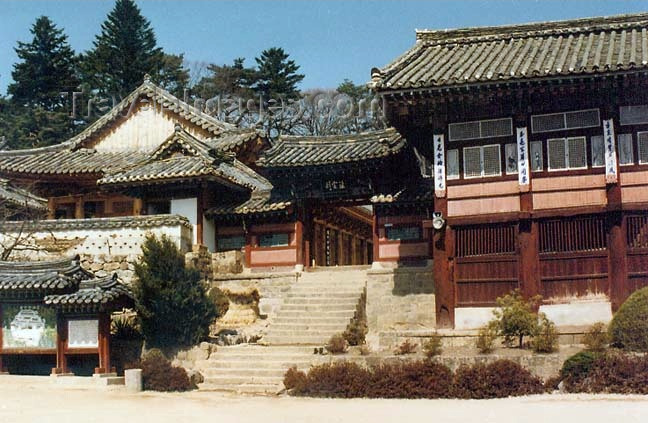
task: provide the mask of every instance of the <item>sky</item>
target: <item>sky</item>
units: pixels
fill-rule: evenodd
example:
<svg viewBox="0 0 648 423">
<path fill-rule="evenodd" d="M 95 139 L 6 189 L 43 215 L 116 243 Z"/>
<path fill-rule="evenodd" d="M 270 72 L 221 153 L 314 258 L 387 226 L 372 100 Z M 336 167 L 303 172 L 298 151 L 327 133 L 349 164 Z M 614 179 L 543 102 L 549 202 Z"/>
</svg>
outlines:
<svg viewBox="0 0 648 423">
<path fill-rule="evenodd" d="M 350 0 L 301 0 L 222 0 L 218 1 L 178 0 L 145 0 L 137 2 L 145 17 L 151 21 L 159 44 L 167 53 L 184 53 L 186 61 L 192 69 L 199 69 L 207 63 L 231 64 L 236 57 L 246 57 L 246 64 L 253 65 L 255 57 L 268 47 L 282 47 L 299 66 L 305 76 L 300 89 L 333 88 L 347 78 L 359 84 L 369 81 L 371 67 L 383 67 L 415 43 L 415 29 L 436 29 L 511 24 L 648 11 L 648 1 L 598 0 L 480 0 L 427 1 L 419 0 Z M 0 0 L 0 94 L 4 94 L 11 79 L 12 66 L 17 60 L 14 48 L 18 41 L 31 41 L 30 27 L 38 16 L 46 15 L 65 31 L 74 50 L 79 53 L 90 49 L 101 24 L 113 6 L 114 1 L 86 0 Z"/>
</svg>

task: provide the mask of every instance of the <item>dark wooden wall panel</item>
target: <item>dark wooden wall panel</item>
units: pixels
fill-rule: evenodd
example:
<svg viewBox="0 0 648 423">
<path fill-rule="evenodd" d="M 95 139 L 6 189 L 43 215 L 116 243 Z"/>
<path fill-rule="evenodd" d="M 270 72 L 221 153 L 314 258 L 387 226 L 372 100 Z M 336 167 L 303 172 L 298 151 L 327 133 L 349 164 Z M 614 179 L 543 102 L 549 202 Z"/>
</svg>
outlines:
<svg viewBox="0 0 648 423">
<path fill-rule="evenodd" d="M 609 293 L 608 272 L 608 263 L 607 250 L 601 251 L 545 254 L 540 254 L 541 288 L 541 294 L 544 299 L 555 298 L 561 298 Z"/>
</svg>

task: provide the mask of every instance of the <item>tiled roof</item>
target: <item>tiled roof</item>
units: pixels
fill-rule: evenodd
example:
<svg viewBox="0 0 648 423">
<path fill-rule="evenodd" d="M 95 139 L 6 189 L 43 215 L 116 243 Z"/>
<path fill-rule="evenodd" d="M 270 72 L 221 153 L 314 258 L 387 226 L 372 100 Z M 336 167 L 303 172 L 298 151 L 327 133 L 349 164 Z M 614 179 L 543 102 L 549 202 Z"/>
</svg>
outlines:
<svg viewBox="0 0 648 423">
<path fill-rule="evenodd" d="M 92 149 L 81 149 L 74 151 L 69 150 L 69 146 L 63 145 L 36 149 L 0 151 L 0 172 L 7 173 L 17 173 L 37 175 L 51 174 L 56 175 L 100 174 L 106 171 L 112 171 L 126 168 L 145 159 L 147 155 L 137 152 L 98 152 Z"/>
<path fill-rule="evenodd" d="M 575 76 L 648 69 L 648 13 L 506 26 L 449 30 L 417 31 L 417 41 L 415 46 L 384 68 L 372 70 L 371 86 L 378 91 L 441 87 L 490 82 L 510 81 L 562 76 Z"/>
<path fill-rule="evenodd" d="M 47 200 L 37 196 L 27 190 L 13 186 L 7 179 L 0 178 L 0 203 L 4 202 L 16 207 L 24 207 L 35 210 L 47 210 Z"/>
<path fill-rule="evenodd" d="M 162 182 L 171 180 L 198 177 L 213 177 L 226 180 L 232 183 L 254 191 L 270 190 L 272 186 L 267 180 L 228 154 L 223 152 L 212 145 L 197 139 L 177 126 L 176 131 L 152 153 L 149 159 L 126 170 L 106 175 L 97 182 L 101 185 L 107 185 Z"/>
<path fill-rule="evenodd" d="M 132 307 L 134 304 L 133 295 L 129 288 L 118 280 L 115 274 L 107 277 L 84 280 L 79 284 L 78 291 L 66 294 L 48 295 L 43 299 L 46 305 L 69 310 L 98 311 L 113 311 L 120 308 L 127 307 Z"/>
<path fill-rule="evenodd" d="M 0 297 L 12 296 L 30 293 L 47 293 L 68 292 L 76 288 L 80 281 L 91 278 L 92 274 L 81 268 L 78 258 L 73 259 L 65 259 L 53 261 L 33 262 L 0 262 Z"/>
<path fill-rule="evenodd" d="M 406 141 L 394 128 L 357 134 L 314 137 L 288 136 L 281 137 L 275 146 L 265 152 L 256 164 L 265 167 L 291 167 L 336 164 L 354 162 L 371 159 L 383 158 L 399 152 L 406 145 Z"/>
<path fill-rule="evenodd" d="M 107 229 L 138 228 L 151 228 L 156 227 L 181 225 L 189 228 L 193 227 L 186 217 L 177 215 L 150 215 L 146 216 L 132 216 L 82 219 L 69 219 L 39 220 L 26 222 L 20 221 L 8 221 L 0 223 L 0 230 L 15 231 L 21 228 L 26 231 L 53 231 L 76 230 Z"/>
<path fill-rule="evenodd" d="M 414 186 L 410 186 L 390 192 L 386 192 L 374 195 L 370 198 L 370 202 L 374 204 L 412 203 L 431 202 L 433 201 L 434 188 L 430 180 L 422 180 L 420 183 Z"/>
<path fill-rule="evenodd" d="M 253 214 L 259 214 L 279 212 L 286 210 L 291 206 L 292 202 L 291 200 L 274 198 L 268 195 L 263 196 L 253 196 L 246 201 L 238 203 L 220 205 L 216 207 L 209 209 L 205 212 L 205 216 L 215 216 L 224 215 L 237 216 Z"/>
</svg>

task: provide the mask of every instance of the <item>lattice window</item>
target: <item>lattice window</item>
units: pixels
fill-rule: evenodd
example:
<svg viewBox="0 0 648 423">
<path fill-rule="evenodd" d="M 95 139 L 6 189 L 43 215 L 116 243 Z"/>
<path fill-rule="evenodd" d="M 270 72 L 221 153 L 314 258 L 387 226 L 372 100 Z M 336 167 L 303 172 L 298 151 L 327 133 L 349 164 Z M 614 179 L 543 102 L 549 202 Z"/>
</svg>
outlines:
<svg viewBox="0 0 648 423">
<path fill-rule="evenodd" d="M 273 247 L 288 246 L 290 237 L 288 233 L 275 233 L 271 234 L 264 234 L 259 236 L 259 240 L 258 242 L 260 247 Z"/>
<path fill-rule="evenodd" d="M 638 142 L 639 158 L 639 164 L 648 164 L 648 132 L 638 132 L 637 135 Z"/>
<path fill-rule="evenodd" d="M 516 224 L 505 223 L 503 224 L 481 225 L 476 225 L 457 227 L 455 240 L 456 238 L 455 252 L 457 257 L 464 257 L 488 255 L 515 254 L 516 250 Z"/>
<path fill-rule="evenodd" d="M 597 136 L 591 136 L 591 149 L 592 167 L 601 167 L 605 166 L 605 156 L 604 139 L 602 135 Z"/>
<path fill-rule="evenodd" d="M 505 168 L 507 174 L 513 174 L 518 172 L 518 157 L 517 144 L 505 144 Z"/>
<path fill-rule="evenodd" d="M 501 175 L 501 166 L 500 145 L 492 145 L 473 147 L 468 147 L 463 149 L 464 159 L 464 177 L 469 178 L 491 176 L 497 176 Z"/>
<path fill-rule="evenodd" d="M 639 124 L 648 123 L 648 105 L 639 105 L 635 106 L 626 106 L 620 107 L 620 125 L 626 125 Z"/>
<path fill-rule="evenodd" d="M 459 179 L 459 150 L 457 149 L 447 150 L 447 179 Z"/>
<path fill-rule="evenodd" d="M 630 165 L 634 164 L 634 154 L 632 134 L 618 134 L 618 145 L 619 165 Z"/>
<path fill-rule="evenodd" d="M 391 227 L 386 227 L 386 238 L 389 240 L 398 240 L 402 241 L 409 240 L 421 240 L 421 228 L 418 226 L 393 226 Z"/>
<path fill-rule="evenodd" d="M 580 169 L 587 168 L 587 163 L 586 144 L 585 137 L 576 137 L 572 138 L 563 138 L 549 139 L 547 143 L 549 163 L 549 170 Z"/>
<path fill-rule="evenodd" d="M 648 215 L 642 215 L 638 216 L 627 216 L 627 245 L 631 248 L 648 248 Z"/>
<path fill-rule="evenodd" d="M 594 127 L 600 125 L 600 117 L 598 109 L 589 109 L 560 113 L 556 113 L 540 115 L 533 115 L 531 118 L 532 133 L 557 131 L 561 130 Z"/>
<path fill-rule="evenodd" d="M 530 143 L 530 159 L 531 167 L 532 171 L 542 171 L 544 167 L 542 145 L 542 141 L 535 141 Z"/>
<path fill-rule="evenodd" d="M 599 216 L 587 216 L 583 217 L 575 217 L 545 220 L 539 223 L 540 243 L 540 252 L 545 253 L 569 252 L 586 251 L 593 251 L 607 248 L 607 240 L 605 230 L 605 223 L 603 217 Z"/>
<path fill-rule="evenodd" d="M 466 122 L 449 124 L 449 140 L 454 141 L 474 139 L 487 138 L 506 136 L 510 136 L 513 134 L 512 129 L 512 118 L 503 118 L 501 119 L 497 119 Z"/>
<path fill-rule="evenodd" d="M 241 250 L 246 244 L 246 239 L 244 235 L 235 235 L 231 236 L 217 236 L 217 247 L 218 251 Z"/>
</svg>

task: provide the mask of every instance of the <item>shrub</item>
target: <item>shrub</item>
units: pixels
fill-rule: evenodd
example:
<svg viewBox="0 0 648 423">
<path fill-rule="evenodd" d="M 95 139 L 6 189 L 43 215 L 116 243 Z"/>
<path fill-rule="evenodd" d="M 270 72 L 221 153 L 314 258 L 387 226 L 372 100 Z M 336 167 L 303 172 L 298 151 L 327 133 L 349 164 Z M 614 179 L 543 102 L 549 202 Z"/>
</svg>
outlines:
<svg viewBox="0 0 648 423">
<path fill-rule="evenodd" d="M 111 338 L 121 340 L 142 340 L 142 335 L 135 316 L 120 315 L 112 318 L 111 323 Z"/>
<path fill-rule="evenodd" d="M 498 334 L 497 321 L 492 321 L 480 328 L 478 334 L 476 341 L 476 346 L 480 353 L 485 354 L 491 353 L 493 351 L 495 342 L 497 340 Z"/>
<path fill-rule="evenodd" d="M 366 294 L 364 291 L 356 307 L 354 317 L 347 327 L 343 334 L 344 337 L 350 346 L 356 346 L 364 344 L 368 330 L 366 312 Z"/>
<path fill-rule="evenodd" d="M 619 353 L 608 353 L 601 356 L 595 360 L 590 369 L 588 376 L 579 387 L 581 391 L 597 393 L 638 394 L 648 394 L 648 356 L 638 356 Z"/>
<path fill-rule="evenodd" d="M 430 339 L 423 344 L 423 351 L 425 356 L 429 359 L 439 355 L 442 353 L 442 337 L 436 333 L 430 337 Z"/>
<path fill-rule="evenodd" d="M 225 315 L 229 309 L 230 301 L 229 297 L 218 287 L 213 287 L 208 291 L 208 296 L 209 300 L 213 303 L 216 309 L 216 313 L 218 318 L 219 318 Z"/>
<path fill-rule="evenodd" d="M 186 391 L 192 389 L 192 386 L 186 371 L 181 367 L 174 367 L 171 363 L 160 350 L 152 349 L 146 353 L 144 358 L 139 365 L 142 370 L 143 385 L 145 390 L 164 391 Z"/>
<path fill-rule="evenodd" d="M 580 386 L 588 375 L 594 363 L 599 356 L 597 353 L 589 351 L 582 351 L 570 357 L 564 362 L 560 372 L 560 376 L 565 385 L 565 389 L 569 392 L 576 392 L 582 389 Z"/>
<path fill-rule="evenodd" d="M 622 305 L 613 317 L 609 327 L 609 331 L 612 343 L 621 347 L 626 350 L 631 351 L 648 352 L 648 286 L 634 292 Z"/>
<path fill-rule="evenodd" d="M 452 373 L 448 367 L 435 362 L 425 360 L 423 361 L 412 361 L 380 365 L 371 368 L 370 382 L 367 386 L 366 396 L 372 398 L 446 398 L 451 394 L 452 380 Z"/>
<path fill-rule="evenodd" d="M 303 386 L 293 391 L 293 394 L 307 396 L 341 398 L 353 398 L 364 397 L 370 380 L 370 375 L 369 371 L 352 362 L 342 361 L 329 364 L 331 363 L 312 367 L 307 374 L 305 382 Z"/>
<path fill-rule="evenodd" d="M 493 312 L 497 320 L 500 334 L 504 337 L 504 341 L 506 345 L 511 346 L 516 339 L 520 348 L 523 346 L 523 336 L 533 336 L 537 332 L 538 324 L 538 319 L 534 309 L 541 300 L 541 296 L 536 296 L 527 301 L 523 297 L 518 288 L 510 293 L 502 297 L 497 298 L 497 304 L 499 308 Z"/>
<path fill-rule="evenodd" d="M 558 334 L 554 324 L 543 313 L 541 316 L 541 322 L 538 327 L 537 331 L 532 340 L 532 347 L 535 353 L 550 353 L 555 351 L 558 347 Z"/>
<path fill-rule="evenodd" d="M 459 398 L 485 399 L 544 393 L 544 386 L 541 380 L 519 364 L 508 360 L 498 360 L 489 364 L 478 363 L 470 367 L 464 365 L 458 368 L 455 374 L 453 388 L 453 395 Z"/>
<path fill-rule="evenodd" d="M 326 347 L 327 351 L 332 354 L 342 354 L 346 352 L 348 348 L 347 342 L 341 334 L 336 334 L 331 337 Z"/>
<path fill-rule="evenodd" d="M 136 281 L 133 286 L 137 312 L 140 318 L 142 332 L 148 347 L 170 348 L 187 346 L 196 344 L 208 336 L 210 325 L 216 317 L 216 307 L 206 294 L 206 286 L 197 270 L 185 267 L 184 257 L 170 238 L 164 235 L 159 239 L 149 234 L 142 245 L 142 256 L 139 262 L 135 264 Z"/>
<path fill-rule="evenodd" d="M 606 330 L 605 323 L 599 322 L 592 325 L 585 333 L 583 338 L 583 342 L 588 350 L 598 352 L 604 351 L 609 343 L 609 336 Z"/>
<path fill-rule="evenodd" d="M 399 355 L 406 355 L 415 353 L 417 349 L 417 344 L 414 343 L 409 340 L 406 340 L 398 346 L 394 351 L 394 354 Z"/>
<path fill-rule="evenodd" d="M 306 383 L 306 373 L 298 370 L 296 366 L 292 366 L 294 367 L 289 368 L 284 377 L 283 383 L 286 389 L 290 390 L 294 389 L 298 391 L 302 391 Z"/>
<path fill-rule="evenodd" d="M 550 393 L 554 391 L 559 389 L 559 385 L 562 381 L 562 377 L 559 375 L 548 378 L 544 383 L 545 391 Z"/>
</svg>

